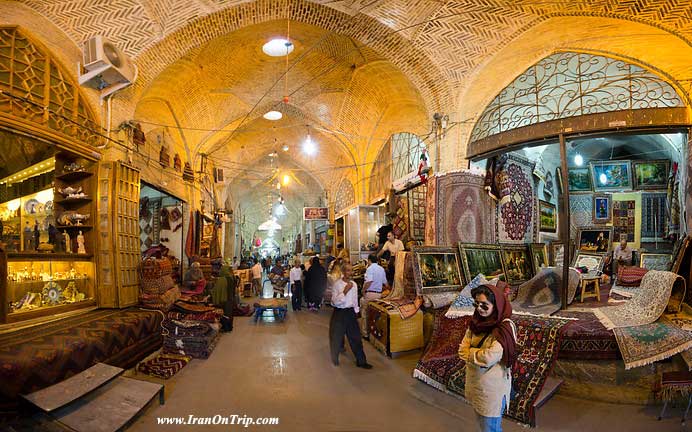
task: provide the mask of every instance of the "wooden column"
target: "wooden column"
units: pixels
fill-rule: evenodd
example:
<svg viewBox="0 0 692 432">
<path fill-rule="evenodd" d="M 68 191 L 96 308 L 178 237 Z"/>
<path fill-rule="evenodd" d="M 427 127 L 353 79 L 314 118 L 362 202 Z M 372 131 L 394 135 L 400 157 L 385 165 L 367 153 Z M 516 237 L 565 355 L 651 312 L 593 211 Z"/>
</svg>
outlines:
<svg viewBox="0 0 692 432">
<path fill-rule="evenodd" d="M 559 233 L 559 238 L 563 245 L 563 261 L 562 266 L 561 307 L 563 309 L 567 308 L 569 275 L 570 255 L 570 224 L 568 170 L 566 144 L 564 134 L 560 133 L 559 138 L 561 165 L 561 174 L 562 192 L 558 201 Z"/>
</svg>

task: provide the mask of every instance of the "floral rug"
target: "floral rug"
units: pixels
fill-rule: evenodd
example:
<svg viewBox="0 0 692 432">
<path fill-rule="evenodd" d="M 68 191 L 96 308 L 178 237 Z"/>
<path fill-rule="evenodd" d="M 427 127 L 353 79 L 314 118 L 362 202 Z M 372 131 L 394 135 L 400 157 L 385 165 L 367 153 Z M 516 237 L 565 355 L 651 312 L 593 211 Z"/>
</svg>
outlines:
<svg viewBox="0 0 692 432">
<path fill-rule="evenodd" d="M 512 308 L 515 313 L 528 313 L 536 315 L 548 316 L 561 309 L 562 271 L 560 267 L 558 272 L 555 268 L 551 267 L 542 269 L 539 273 L 530 280 L 521 285 L 518 289 L 517 297 L 512 302 Z M 570 269 L 568 289 L 568 304 L 573 301 L 579 282 L 579 275 L 574 269 Z"/>
<path fill-rule="evenodd" d="M 507 416 L 515 419 L 524 424 L 535 424 L 535 413 L 532 407 L 539 395 L 557 357 L 560 348 L 561 330 L 569 321 L 555 318 L 513 315 L 512 319 L 517 326 L 518 350 L 518 357 L 512 368 L 513 396 L 508 411 Z M 435 325 L 432 337 L 414 372 L 415 377 L 438 389 L 464 397 L 465 379 L 465 362 L 458 358 L 458 347 L 470 321 L 470 317 L 450 319 L 444 317 L 445 310 L 435 311 Z"/>
<path fill-rule="evenodd" d="M 569 311 L 561 311 L 556 315 L 560 317 L 576 319 L 571 321 L 562 328 L 562 339 L 559 354 L 559 359 L 596 360 L 615 360 L 621 358 L 620 353 L 616 339 L 612 330 L 607 330 L 592 312 L 575 312 Z"/>
<path fill-rule="evenodd" d="M 536 223 L 535 219 L 536 207 L 533 174 L 534 164 L 524 158 L 509 154 L 499 156 L 502 168 L 498 171 L 496 179 L 500 194 L 497 209 L 497 224 L 498 242 L 503 243 L 529 243 L 533 241 Z M 482 222 L 486 224 L 493 221 L 487 220 Z"/>
<path fill-rule="evenodd" d="M 676 354 L 692 348 L 692 333 L 683 329 L 664 316 L 650 324 L 613 329 L 625 366 L 625 370 L 642 366 L 668 358 Z"/>
<path fill-rule="evenodd" d="M 672 272 L 650 270 L 642 279 L 640 291 L 633 295 L 629 301 L 620 305 L 594 309 L 593 312 L 607 329 L 644 325 L 653 323 L 663 314 L 672 297 L 678 298 L 681 290 L 683 299 L 685 290 L 684 279 Z M 679 287 L 678 292 L 673 292 L 674 286 Z M 682 280 L 682 283 L 675 283 Z"/>
</svg>

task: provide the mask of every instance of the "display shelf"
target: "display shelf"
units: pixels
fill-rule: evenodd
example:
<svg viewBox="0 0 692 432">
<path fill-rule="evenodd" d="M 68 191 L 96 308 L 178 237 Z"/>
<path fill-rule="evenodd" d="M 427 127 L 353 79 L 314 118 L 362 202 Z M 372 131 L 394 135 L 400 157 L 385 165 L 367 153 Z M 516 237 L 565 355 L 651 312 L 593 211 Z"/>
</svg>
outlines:
<svg viewBox="0 0 692 432">
<path fill-rule="evenodd" d="M 93 175 L 93 173 L 86 171 L 75 171 L 73 172 L 68 172 L 60 174 L 55 174 L 55 178 L 63 181 L 70 182 L 84 179 Z"/>
<path fill-rule="evenodd" d="M 31 259 L 43 259 L 71 261 L 91 261 L 94 255 L 91 253 L 84 254 L 70 253 L 37 252 L 18 252 L 16 253 L 7 253 L 7 257 L 8 261 Z"/>
<path fill-rule="evenodd" d="M 56 225 L 56 229 L 60 230 L 67 229 L 78 229 L 89 230 L 93 228 L 93 226 L 91 225 Z"/>
<path fill-rule="evenodd" d="M 6 319 L 6 323 L 14 323 L 44 316 L 49 312 L 52 315 L 68 312 L 96 305 L 96 299 L 86 299 L 79 302 L 49 306 L 45 306 L 31 310 L 15 311 L 7 315 Z"/>
</svg>

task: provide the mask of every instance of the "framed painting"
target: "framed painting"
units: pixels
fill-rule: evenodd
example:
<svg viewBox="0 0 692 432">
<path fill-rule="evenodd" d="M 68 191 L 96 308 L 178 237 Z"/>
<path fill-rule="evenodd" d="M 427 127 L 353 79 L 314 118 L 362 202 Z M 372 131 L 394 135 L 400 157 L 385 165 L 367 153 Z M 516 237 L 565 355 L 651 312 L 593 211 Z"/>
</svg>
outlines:
<svg viewBox="0 0 692 432">
<path fill-rule="evenodd" d="M 623 161 L 593 161 L 589 163 L 592 176 L 594 191 L 619 191 L 632 189 L 632 178 L 631 165 L 628 159 Z"/>
<path fill-rule="evenodd" d="M 586 227 L 578 230 L 577 237 L 577 251 L 581 252 L 605 254 L 610 251 L 612 243 L 613 233 L 613 227 Z"/>
<path fill-rule="evenodd" d="M 589 168 L 569 168 L 568 177 L 569 188 L 569 192 L 592 191 L 592 180 L 591 173 Z"/>
<path fill-rule="evenodd" d="M 672 254 L 645 253 L 641 253 L 640 258 L 640 267 L 645 269 L 652 270 L 669 271 L 672 265 Z"/>
<path fill-rule="evenodd" d="M 535 243 L 530 245 L 530 249 L 531 255 L 534 274 L 537 274 L 540 270 L 540 269 L 548 266 L 548 258 L 546 244 L 544 243 Z"/>
<path fill-rule="evenodd" d="M 546 201 L 539 200 L 539 231 L 546 232 L 557 232 L 557 213 L 556 206 Z"/>
<path fill-rule="evenodd" d="M 413 248 L 414 258 L 414 274 L 417 291 L 423 294 L 427 294 L 454 291 L 460 291 L 462 287 L 462 282 L 458 256 L 454 247 L 436 246 L 417 246 Z"/>
<path fill-rule="evenodd" d="M 533 277 L 532 265 L 532 261 L 529 256 L 528 248 L 524 246 L 516 246 L 502 245 L 501 247 L 503 266 L 504 264 L 506 281 L 511 285 L 519 284 L 527 281 Z"/>
<path fill-rule="evenodd" d="M 670 160 L 651 160 L 649 161 L 633 161 L 632 164 L 633 168 L 634 186 L 634 190 L 654 190 L 667 189 L 668 179 L 670 168 Z"/>
<path fill-rule="evenodd" d="M 505 270 L 503 264 L 500 247 L 499 245 L 476 244 L 468 243 L 459 243 L 459 250 L 463 267 L 464 274 L 466 281 L 470 281 L 479 274 L 483 274 L 488 280 L 498 277 L 504 279 Z"/>
<path fill-rule="evenodd" d="M 670 271 L 674 273 L 679 273 L 682 262 L 686 254 L 691 241 L 691 237 L 686 236 L 676 242 L 676 243 L 673 249 L 672 260 L 673 258 L 673 263 Z"/>
<path fill-rule="evenodd" d="M 612 218 L 612 212 L 611 195 L 603 194 L 595 194 L 593 197 L 593 212 L 592 210 L 594 224 L 606 224 L 611 222 Z"/>
<path fill-rule="evenodd" d="M 580 251 L 577 251 L 574 261 L 573 267 L 584 267 L 588 268 L 589 272 L 596 272 L 601 271 L 605 260 L 605 255 L 589 253 L 585 253 Z"/>
</svg>

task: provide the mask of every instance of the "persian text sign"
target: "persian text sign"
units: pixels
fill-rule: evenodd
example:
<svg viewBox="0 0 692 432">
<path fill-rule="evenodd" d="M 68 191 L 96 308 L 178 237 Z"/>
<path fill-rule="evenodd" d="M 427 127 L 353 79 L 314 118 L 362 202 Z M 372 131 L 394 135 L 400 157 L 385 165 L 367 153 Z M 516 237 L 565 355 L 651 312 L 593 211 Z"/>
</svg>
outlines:
<svg viewBox="0 0 692 432">
<path fill-rule="evenodd" d="M 329 220 L 329 209 L 326 207 L 304 207 L 304 220 Z"/>
</svg>

